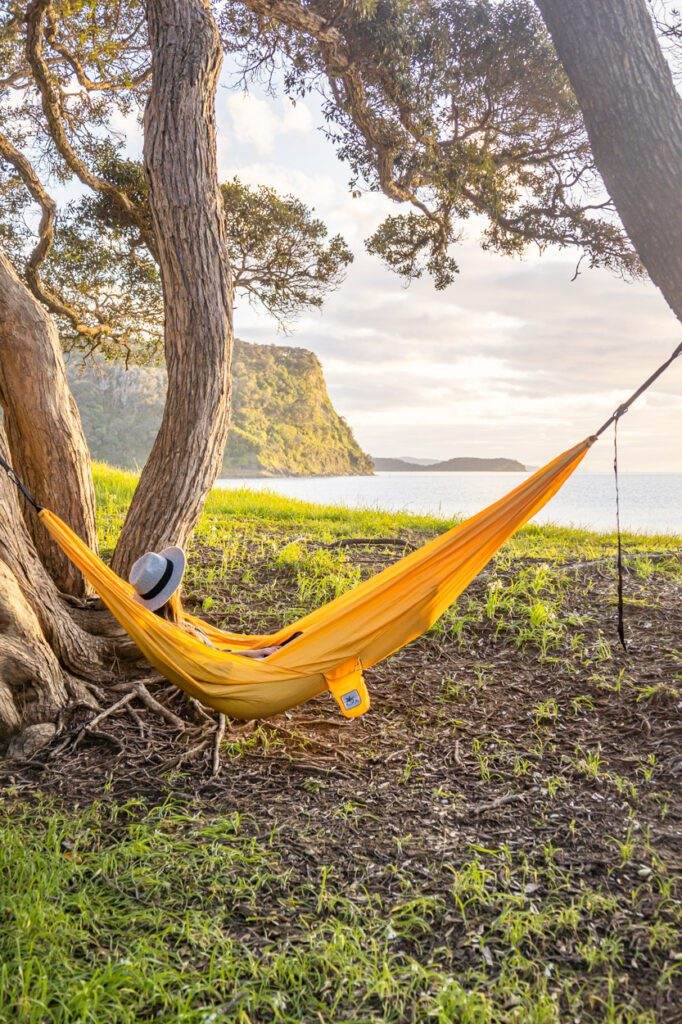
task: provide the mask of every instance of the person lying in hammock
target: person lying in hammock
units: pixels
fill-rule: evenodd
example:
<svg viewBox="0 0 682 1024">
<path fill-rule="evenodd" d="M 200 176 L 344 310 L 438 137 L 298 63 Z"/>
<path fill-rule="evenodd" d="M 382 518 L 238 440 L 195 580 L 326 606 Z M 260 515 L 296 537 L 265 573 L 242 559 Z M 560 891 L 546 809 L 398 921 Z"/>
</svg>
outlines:
<svg viewBox="0 0 682 1024">
<path fill-rule="evenodd" d="M 185 619 L 182 604 L 180 588 L 186 565 L 186 555 L 180 547 L 172 546 L 158 552 L 147 552 L 134 563 L 130 571 L 129 580 L 136 593 L 136 599 L 140 604 L 181 628 L 208 646 L 214 646 L 206 634 L 199 628 Z M 262 659 L 280 649 L 280 645 L 248 650 L 239 650 L 232 652 L 249 658 Z"/>
</svg>

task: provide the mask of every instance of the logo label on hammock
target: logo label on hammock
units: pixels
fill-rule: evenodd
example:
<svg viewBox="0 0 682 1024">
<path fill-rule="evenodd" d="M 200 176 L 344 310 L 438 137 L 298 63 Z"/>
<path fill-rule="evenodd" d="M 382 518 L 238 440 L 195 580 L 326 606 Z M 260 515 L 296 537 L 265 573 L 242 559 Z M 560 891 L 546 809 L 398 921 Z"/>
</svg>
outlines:
<svg viewBox="0 0 682 1024">
<path fill-rule="evenodd" d="M 351 710 L 359 706 L 361 702 L 361 698 L 357 689 L 354 689 L 342 695 L 342 701 L 344 706 L 347 710 Z"/>
</svg>

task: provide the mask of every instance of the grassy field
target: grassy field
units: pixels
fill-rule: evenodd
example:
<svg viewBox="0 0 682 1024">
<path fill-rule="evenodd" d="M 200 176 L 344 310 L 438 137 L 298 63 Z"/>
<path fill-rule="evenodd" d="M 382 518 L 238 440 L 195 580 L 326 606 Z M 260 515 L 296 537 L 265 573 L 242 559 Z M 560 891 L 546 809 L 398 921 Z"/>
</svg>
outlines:
<svg viewBox="0 0 682 1024">
<path fill-rule="evenodd" d="M 679 737 L 682 581 L 678 538 L 626 536 L 628 655 L 615 638 L 615 537 L 555 527 L 530 527 L 520 532 L 429 634 L 368 675 L 374 710 L 360 721 L 345 723 L 327 697 L 265 723 L 227 730 L 219 776 L 211 777 L 208 751 L 176 764 L 190 741 L 140 705 L 107 720 L 106 735 L 3 769 L 0 820 L 0 1021 L 113 1024 L 151 1021 L 201 1024 L 461 1022 L 465 1024 L 672 1023 L 682 1020 L 682 914 L 678 891 L 681 818 Z M 314 506 L 259 492 L 212 493 L 195 538 L 186 588 L 189 604 L 230 629 L 265 631 L 333 597 L 444 527 L 443 520 Z M 100 466 L 96 473 L 102 550 L 111 551 L 135 478 Z M 165 694 L 177 714 L 196 714 L 182 695 Z M 365 538 L 365 544 L 343 546 L 346 538 Z"/>
</svg>

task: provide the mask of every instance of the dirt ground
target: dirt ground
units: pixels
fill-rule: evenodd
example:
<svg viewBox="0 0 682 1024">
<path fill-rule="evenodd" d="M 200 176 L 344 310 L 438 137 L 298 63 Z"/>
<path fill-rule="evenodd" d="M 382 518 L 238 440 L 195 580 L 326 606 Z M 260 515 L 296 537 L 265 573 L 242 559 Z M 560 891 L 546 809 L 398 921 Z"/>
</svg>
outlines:
<svg viewBox="0 0 682 1024">
<path fill-rule="evenodd" d="M 102 721 L 93 735 L 81 731 L 94 712 L 76 707 L 51 745 L 26 762 L 4 762 L 0 782 L 27 800 L 45 792 L 68 806 L 81 806 L 95 799 L 161 801 L 171 791 L 212 815 L 238 810 L 250 816 L 259 835 L 277 830 L 279 850 L 298 875 L 314 877 L 321 863 L 334 865 L 338 885 L 351 892 L 361 884 L 396 899 L 407 872 L 422 896 L 438 899 L 452 885 L 453 872 L 479 858 L 496 873 L 495 886 L 540 907 L 559 889 L 568 902 L 589 890 L 614 899 L 607 919 L 595 908 L 588 930 L 598 950 L 617 925 L 620 945 L 615 954 L 621 1001 L 633 1003 L 669 1023 L 682 1020 L 678 905 L 671 891 L 682 867 L 682 735 L 680 677 L 682 586 L 676 575 L 657 570 L 626 573 L 628 652 L 615 639 L 614 574 L 611 562 L 599 560 L 554 566 L 544 607 L 569 627 L 553 635 L 548 648 L 511 603 L 502 611 L 491 609 L 491 582 L 504 594 L 521 569 L 535 570 L 532 560 L 504 562 L 475 581 L 455 617 L 367 675 L 373 710 L 361 720 L 345 722 L 328 696 L 261 724 L 228 723 L 217 776 L 211 774 L 212 743 L 182 760 L 197 744 L 207 723 L 187 699 L 159 680 L 147 688 L 192 725 L 182 732 L 139 702 Z M 473 905 L 464 930 L 461 917 L 446 906 L 433 911 L 411 946 L 422 957 L 439 948 L 455 973 L 480 963 L 493 974 L 504 952 L 490 941 L 483 947 L 470 939 L 496 921 L 500 906 L 492 902 Z M 585 949 L 569 937 L 546 946 L 547 970 L 573 971 L 577 978 L 590 969 Z M 395 552 L 359 548 L 348 555 L 368 573 L 394 556 Z M 252 610 L 262 623 L 270 617 L 264 608 Z M 282 601 L 291 584 L 282 577 Z"/>
</svg>

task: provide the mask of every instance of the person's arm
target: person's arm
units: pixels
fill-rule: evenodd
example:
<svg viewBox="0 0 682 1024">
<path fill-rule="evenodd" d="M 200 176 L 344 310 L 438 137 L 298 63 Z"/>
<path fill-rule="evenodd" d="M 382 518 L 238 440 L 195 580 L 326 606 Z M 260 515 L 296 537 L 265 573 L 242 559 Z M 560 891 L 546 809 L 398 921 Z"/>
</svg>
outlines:
<svg viewBox="0 0 682 1024">
<path fill-rule="evenodd" d="M 233 652 L 245 657 L 259 659 L 264 658 L 278 650 L 280 646 L 272 646 L 259 649 L 237 651 Z"/>
</svg>

